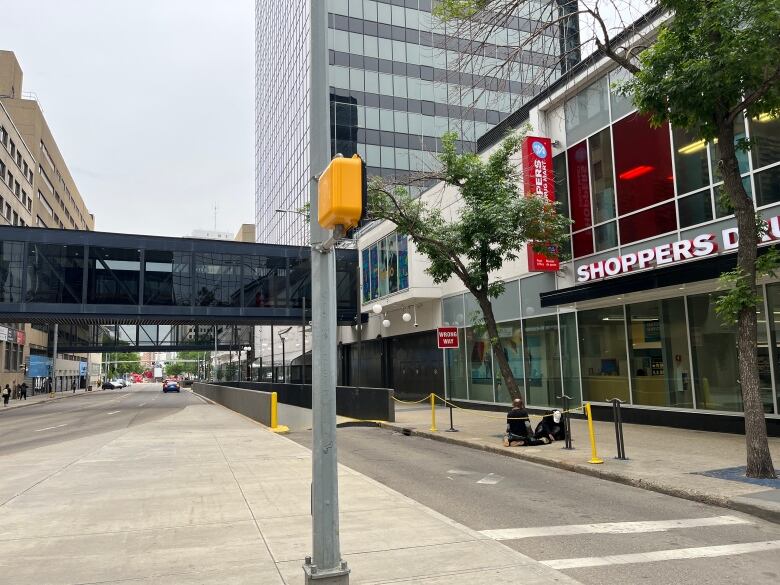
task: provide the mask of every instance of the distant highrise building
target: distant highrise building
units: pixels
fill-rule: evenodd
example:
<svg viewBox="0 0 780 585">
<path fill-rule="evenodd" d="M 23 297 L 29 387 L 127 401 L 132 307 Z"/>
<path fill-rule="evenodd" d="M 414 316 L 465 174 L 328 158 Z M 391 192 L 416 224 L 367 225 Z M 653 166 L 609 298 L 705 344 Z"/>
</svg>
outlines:
<svg viewBox="0 0 780 585">
<path fill-rule="evenodd" d="M 529 2 L 516 17 L 508 20 L 508 28 L 498 27 L 480 44 L 447 33 L 446 27 L 431 14 L 431 0 L 328 0 L 331 154 L 361 154 L 370 172 L 403 184 L 409 173 L 430 169 L 444 133 L 452 129 L 461 136 L 460 148 L 474 151 L 477 139 L 541 89 L 538 84 L 557 76 L 561 52 L 571 49 L 560 37 L 568 31 L 556 26 L 538 37 L 501 79 L 496 76 L 501 64 L 530 32 L 539 29 L 540 18 L 554 19 L 577 2 L 561 0 L 557 3 Z M 300 213 L 276 213 L 277 209 L 300 211 L 308 199 L 309 178 L 319 170 L 308 169 L 308 100 L 309 0 L 268 1 L 256 0 L 256 220 L 258 241 L 297 245 L 306 242 L 308 229 Z"/>
</svg>

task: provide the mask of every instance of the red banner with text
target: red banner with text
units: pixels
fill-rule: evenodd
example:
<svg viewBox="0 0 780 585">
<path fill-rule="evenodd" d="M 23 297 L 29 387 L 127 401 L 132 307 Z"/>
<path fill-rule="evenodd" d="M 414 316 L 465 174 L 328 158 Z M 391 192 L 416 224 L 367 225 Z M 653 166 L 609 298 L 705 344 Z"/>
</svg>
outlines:
<svg viewBox="0 0 780 585">
<path fill-rule="evenodd" d="M 554 183 L 551 139 L 544 137 L 527 136 L 524 140 L 522 149 L 524 190 L 526 196 L 542 196 L 551 201 L 555 201 Z M 533 250 L 538 243 L 529 242 L 527 250 L 529 271 L 556 271 L 560 270 L 560 264 L 555 246 L 549 246 L 546 254 Z"/>
</svg>

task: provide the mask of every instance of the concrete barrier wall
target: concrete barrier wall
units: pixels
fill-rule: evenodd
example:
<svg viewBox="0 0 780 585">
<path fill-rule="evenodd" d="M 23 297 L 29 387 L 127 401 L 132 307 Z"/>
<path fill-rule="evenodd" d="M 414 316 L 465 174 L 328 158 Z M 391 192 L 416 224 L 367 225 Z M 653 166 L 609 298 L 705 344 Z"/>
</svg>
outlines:
<svg viewBox="0 0 780 585">
<path fill-rule="evenodd" d="M 388 388 L 346 387 L 338 386 L 337 391 L 337 415 L 365 420 L 381 420 L 391 422 L 395 422 L 393 394 L 393 390 Z M 265 392 L 277 392 L 279 404 L 285 404 L 310 409 L 312 404 L 311 397 L 311 385 L 257 382 L 222 382 L 221 385 Z"/>
<path fill-rule="evenodd" d="M 197 382 L 192 385 L 193 392 L 267 426 L 271 426 L 271 393 L 222 385 L 208 384 Z"/>
</svg>

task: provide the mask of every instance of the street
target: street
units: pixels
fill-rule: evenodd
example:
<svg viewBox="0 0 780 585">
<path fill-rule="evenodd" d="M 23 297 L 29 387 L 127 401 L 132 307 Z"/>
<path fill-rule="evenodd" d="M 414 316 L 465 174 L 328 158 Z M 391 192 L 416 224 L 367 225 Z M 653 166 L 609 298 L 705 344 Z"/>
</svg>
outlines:
<svg viewBox="0 0 780 585">
<path fill-rule="evenodd" d="M 133 426 L 165 416 L 200 400 L 188 392 L 162 394 L 160 384 L 139 384 L 120 389 L 95 391 L 90 395 L 80 395 L 29 407 L 9 409 L 6 413 L 0 410 L 0 455 L 8 455 L 68 440 L 92 436 Z"/>
<path fill-rule="evenodd" d="M 467 526 L 495 538 L 535 560 L 544 561 L 581 582 L 594 585 L 651 582 L 657 585 L 687 583 L 732 584 L 739 583 L 777 583 L 780 579 L 780 526 L 748 515 L 488 453 L 376 428 L 341 428 L 338 433 L 340 462 Z M 297 431 L 289 437 L 308 447 L 311 434 Z"/>
</svg>

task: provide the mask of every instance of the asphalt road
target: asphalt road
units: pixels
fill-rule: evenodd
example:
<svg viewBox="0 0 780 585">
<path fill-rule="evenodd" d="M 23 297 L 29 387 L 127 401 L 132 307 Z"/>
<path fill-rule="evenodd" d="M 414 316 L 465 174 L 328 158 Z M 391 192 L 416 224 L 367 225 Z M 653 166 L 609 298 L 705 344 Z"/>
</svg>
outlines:
<svg viewBox="0 0 780 585">
<path fill-rule="evenodd" d="M 161 390 L 161 384 L 133 384 L 124 389 L 104 390 L 73 396 L 59 400 L 0 411 L 0 456 L 7 455 L 64 441 L 122 429 L 166 416 L 190 404 L 200 402 L 199 398 L 187 391 L 163 394 Z"/>
<path fill-rule="evenodd" d="M 581 582 L 595 585 L 649 583 L 654 585 L 705 584 L 780 584 L 780 525 L 735 512 L 480 451 L 375 428 L 343 428 L 338 431 L 339 460 L 346 465 L 467 526 L 486 533 L 534 559 L 548 562 Z M 287 436 L 310 447 L 311 433 L 295 432 Z M 623 555 L 609 560 L 595 557 Z M 652 556 L 625 556 L 655 552 Z M 561 448 L 555 445 L 538 448 Z"/>
</svg>

